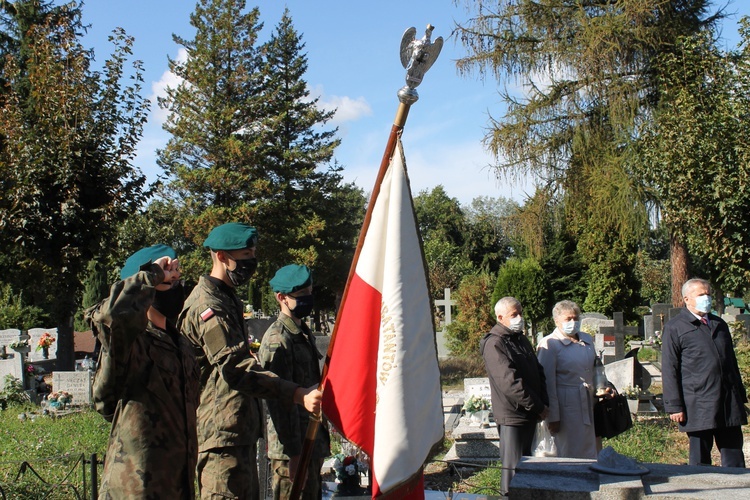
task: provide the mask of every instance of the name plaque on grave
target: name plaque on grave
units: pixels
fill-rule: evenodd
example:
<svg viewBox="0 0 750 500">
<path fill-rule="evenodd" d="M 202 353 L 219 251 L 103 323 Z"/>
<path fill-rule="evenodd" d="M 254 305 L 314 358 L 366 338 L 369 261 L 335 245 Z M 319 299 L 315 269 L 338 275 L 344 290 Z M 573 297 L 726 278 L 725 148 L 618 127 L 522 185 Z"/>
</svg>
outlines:
<svg viewBox="0 0 750 500">
<path fill-rule="evenodd" d="M 75 371 L 67 372 L 57 371 L 53 373 L 53 388 L 54 392 L 65 391 L 69 393 L 73 396 L 72 404 L 76 405 L 83 404 L 91 404 L 91 390 L 92 374 L 87 371 Z"/>
<path fill-rule="evenodd" d="M 489 382 L 489 378 L 470 378 L 464 379 L 464 390 L 466 399 L 472 396 L 484 398 L 490 401 L 491 397 L 491 391 Z"/>
</svg>

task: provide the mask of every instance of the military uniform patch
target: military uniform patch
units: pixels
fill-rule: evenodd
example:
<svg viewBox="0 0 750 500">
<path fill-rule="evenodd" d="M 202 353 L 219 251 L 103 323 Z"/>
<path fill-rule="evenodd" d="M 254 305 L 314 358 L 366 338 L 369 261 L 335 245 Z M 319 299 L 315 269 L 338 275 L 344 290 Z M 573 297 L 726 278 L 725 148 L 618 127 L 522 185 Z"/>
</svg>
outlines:
<svg viewBox="0 0 750 500">
<path fill-rule="evenodd" d="M 214 311 L 209 307 L 200 314 L 201 319 L 205 322 L 207 321 L 215 315 Z"/>
</svg>

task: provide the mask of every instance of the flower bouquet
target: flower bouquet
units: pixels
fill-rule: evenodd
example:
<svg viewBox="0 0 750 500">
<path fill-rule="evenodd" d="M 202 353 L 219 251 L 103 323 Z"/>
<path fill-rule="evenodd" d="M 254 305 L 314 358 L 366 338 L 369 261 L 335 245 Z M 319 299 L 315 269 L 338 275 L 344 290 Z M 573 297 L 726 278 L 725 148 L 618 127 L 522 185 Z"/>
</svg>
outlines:
<svg viewBox="0 0 750 500">
<path fill-rule="evenodd" d="M 29 345 L 29 341 L 27 340 L 19 340 L 9 344 L 10 348 L 19 352 L 28 352 L 30 347 Z"/>
<path fill-rule="evenodd" d="M 637 385 L 633 387 L 629 386 L 623 388 L 621 392 L 627 399 L 634 400 L 638 399 L 642 392 L 641 388 Z"/>
<path fill-rule="evenodd" d="M 65 408 L 66 405 L 71 403 L 73 398 L 72 394 L 66 391 L 57 391 L 50 394 L 47 399 L 49 406 L 54 409 Z"/>
<path fill-rule="evenodd" d="M 489 417 L 491 406 L 491 402 L 485 398 L 472 395 L 464 402 L 463 409 L 473 422 L 481 422 L 484 424 L 489 424 Z"/>
<path fill-rule="evenodd" d="M 49 332 L 44 332 L 40 338 L 37 345 L 35 350 L 38 351 L 42 349 L 47 349 L 57 340 L 48 333 Z"/>
<path fill-rule="evenodd" d="M 648 339 L 646 343 L 649 347 L 660 347 L 662 344 L 662 335 L 661 331 L 656 330 L 651 338 Z"/>
<path fill-rule="evenodd" d="M 340 453 L 334 456 L 333 468 L 335 473 L 337 485 L 337 492 L 343 495 L 356 495 L 361 493 L 360 482 L 360 473 L 367 472 L 368 468 L 366 464 L 361 461 L 355 456 L 346 456 Z"/>
</svg>

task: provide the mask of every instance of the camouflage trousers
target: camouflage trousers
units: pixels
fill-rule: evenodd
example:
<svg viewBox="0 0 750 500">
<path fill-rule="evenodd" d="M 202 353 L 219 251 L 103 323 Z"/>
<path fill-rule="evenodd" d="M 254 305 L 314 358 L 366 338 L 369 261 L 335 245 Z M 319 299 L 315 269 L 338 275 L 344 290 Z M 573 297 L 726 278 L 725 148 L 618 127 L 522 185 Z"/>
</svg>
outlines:
<svg viewBox="0 0 750 500">
<path fill-rule="evenodd" d="M 272 487 L 273 485 L 273 500 L 284 500 L 289 498 L 291 493 L 293 483 L 290 479 L 289 469 L 287 460 L 283 460 L 271 459 L 271 468 L 273 472 Z M 300 496 L 301 500 L 318 500 L 322 499 L 322 481 L 320 472 L 322 465 L 322 459 L 311 458 L 308 470 L 307 479 Z"/>
<path fill-rule="evenodd" d="M 226 499 L 259 500 L 259 489 L 258 474 L 256 462 L 256 445 L 216 448 L 199 453 L 197 468 L 201 500 L 212 499 Z"/>
</svg>

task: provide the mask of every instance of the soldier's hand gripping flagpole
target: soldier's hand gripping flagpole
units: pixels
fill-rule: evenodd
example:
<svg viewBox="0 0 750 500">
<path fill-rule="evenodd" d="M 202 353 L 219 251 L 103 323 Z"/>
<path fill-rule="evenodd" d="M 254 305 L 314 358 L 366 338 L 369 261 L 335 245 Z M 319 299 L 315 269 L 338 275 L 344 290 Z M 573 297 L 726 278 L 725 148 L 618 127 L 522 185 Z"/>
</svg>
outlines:
<svg viewBox="0 0 750 500">
<path fill-rule="evenodd" d="M 372 211 L 379 193 L 382 180 L 388 168 L 395 149 L 397 140 L 404 127 L 410 107 L 419 98 L 416 88 L 437 58 L 443 46 L 442 36 L 431 42 L 431 36 L 434 26 L 428 24 L 422 39 L 416 39 L 416 28 L 412 27 L 404 32 L 400 47 L 400 60 L 406 71 L 406 85 L 398 91 L 399 105 L 387 143 L 365 217 L 339 309 L 343 310 L 349 289 L 372 215 Z M 318 428 L 321 421 L 321 415 L 312 415 L 309 422 L 298 466 L 290 496 L 290 500 L 298 500 L 304 485 Z M 323 385 L 331 358 L 331 354 L 336 338 L 339 324 L 338 320 L 334 326 L 322 372 L 319 390 L 323 390 Z"/>
</svg>

